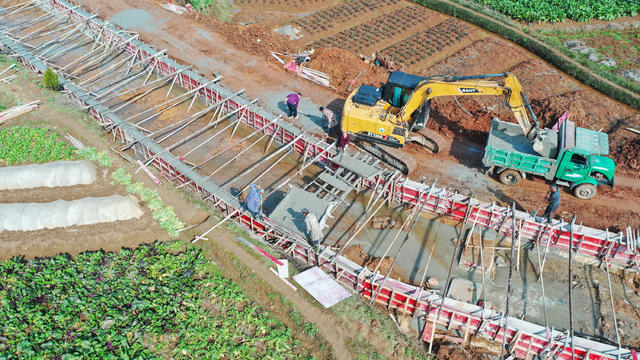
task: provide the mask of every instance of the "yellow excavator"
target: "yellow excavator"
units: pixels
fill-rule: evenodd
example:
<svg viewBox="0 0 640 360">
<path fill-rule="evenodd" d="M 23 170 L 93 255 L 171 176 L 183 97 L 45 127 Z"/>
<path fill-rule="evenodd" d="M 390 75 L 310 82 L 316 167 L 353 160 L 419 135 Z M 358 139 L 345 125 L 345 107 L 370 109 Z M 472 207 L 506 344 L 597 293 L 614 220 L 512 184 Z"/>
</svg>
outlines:
<svg viewBox="0 0 640 360">
<path fill-rule="evenodd" d="M 416 142 L 435 153 L 439 150 L 438 141 L 428 138 L 417 132 L 424 128 L 429 117 L 431 99 L 443 96 L 470 96 L 501 95 L 506 96 L 506 104 L 513 112 L 520 127 L 537 152 L 544 154 L 546 129 L 542 129 L 516 77 L 509 73 L 453 77 L 447 76 L 438 76 L 422 77 L 398 71 L 394 71 L 390 76 L 386 84 L 379 88 L 367 85 L 362 85 L 349 95 L 345 103 L 342 116 L 341 129 L 358 138 L 366 141 L 358 144 L 407 175 L 414 166 L 401 159 L 399 153 L 386 151 L 374 144 L 378 143 L 401 149 L 407 142 Z M 492 80 L 496 78 L 502 78 L 502 83 Z M 530 123 L 528 112 L 535 124 Z"/>
</svg>

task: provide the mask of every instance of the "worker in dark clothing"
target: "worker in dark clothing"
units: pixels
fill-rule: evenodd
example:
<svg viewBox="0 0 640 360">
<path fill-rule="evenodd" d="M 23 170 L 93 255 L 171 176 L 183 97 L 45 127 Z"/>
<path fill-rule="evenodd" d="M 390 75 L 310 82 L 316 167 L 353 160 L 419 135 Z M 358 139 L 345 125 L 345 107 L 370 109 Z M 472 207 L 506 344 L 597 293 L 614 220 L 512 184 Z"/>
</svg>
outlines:
<svg viewBox="0 0 640 360">
<path fill-rule="evenodd" d="M 545 196 L 545 201 L 546 199 L 549 203 L 546 208 L 543 216 L 547 218 L 547 223 L 551 224 L 553 218 L 553 214 L 558 208 L 560 204 L 560 192 L 556 184 L 551 184 L 550 189 Z"/>
<path fill-rule="evenodd" d="M 339 139 L 338 140 L 338 149 L 339 151 L 343 151 L 346 150 L 347 147 L 350 142 L 349 136 L 347 132 L 343 130 Z"/>
<path fill-rule="evenodd" d="M 325 128 L 328 136 L 335 131 L 337 131 L 339 127 L 339 123 L 333 111 L 327 108 L 321 106 L 319 109 L 322 112 L 323 116 L 326 120 L 326 124 Z"/>
</svg>

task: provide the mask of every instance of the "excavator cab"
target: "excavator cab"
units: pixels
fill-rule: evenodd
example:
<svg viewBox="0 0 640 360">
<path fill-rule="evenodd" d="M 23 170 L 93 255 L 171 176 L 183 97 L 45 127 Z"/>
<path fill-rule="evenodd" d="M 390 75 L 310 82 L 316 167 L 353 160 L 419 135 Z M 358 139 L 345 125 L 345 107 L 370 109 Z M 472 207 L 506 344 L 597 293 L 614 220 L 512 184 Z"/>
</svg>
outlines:
<svg viewBox="0 0 640 360">
<path fill-rule="evenodd" d="M 382 97 L 392 108 L 399 109 L 391 112 L 396 113 L 405 105 L 419 84 L 427 78 L 398 71 L 393 71 L 390 75 L 386 83 L 383 87 L 383 93 Z M 411 131 L 418 131 L 424 129 L 429 116 L 430 106 L 431 100 L 429 99 L 422 104 L 411 116 L 413 120 L 409 126 Z"/>
<path fill-rule="evenodd" d="M 392 72 L 383 88 L 383 99 L 389 103 L 392 107 L 402 108 L 406 103 L 420 82 L 426 79 L 420 76 L 410 74 L 399 71 Z"/>
</svg>

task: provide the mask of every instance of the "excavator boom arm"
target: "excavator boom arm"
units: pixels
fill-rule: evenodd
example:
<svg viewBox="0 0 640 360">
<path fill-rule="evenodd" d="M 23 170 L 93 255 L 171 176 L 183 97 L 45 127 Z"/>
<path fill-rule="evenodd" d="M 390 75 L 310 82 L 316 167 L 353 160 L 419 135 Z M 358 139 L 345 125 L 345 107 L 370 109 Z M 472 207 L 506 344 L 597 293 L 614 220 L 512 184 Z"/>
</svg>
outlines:
<svg viewBox="0 0 640 360">
<path fill-rule="evenodd" d="M 427 79 L 418 85 L 409 99 L 400 112 L 399 117 L 404 123 L 410 123 L 410 116 L 425 102 L 435 97 L 444 96 L 460 96 L 507 95 L 507 102 L 524 134 L 531 138 L 535 136 L 535 133 L 540 126 L 534 114 L 518 80 L 513 74 L 505 73 L 506 74 L 483 75 L 448 78 L 433 78 Z M 502 85 L 495 81 L 485 79 L 499 76 L 504 76 L 504 84 Z M 528 109 L 531 114 L 535 124 L 535 128 L 532 128 L 527 111 Z"/>
</svg>

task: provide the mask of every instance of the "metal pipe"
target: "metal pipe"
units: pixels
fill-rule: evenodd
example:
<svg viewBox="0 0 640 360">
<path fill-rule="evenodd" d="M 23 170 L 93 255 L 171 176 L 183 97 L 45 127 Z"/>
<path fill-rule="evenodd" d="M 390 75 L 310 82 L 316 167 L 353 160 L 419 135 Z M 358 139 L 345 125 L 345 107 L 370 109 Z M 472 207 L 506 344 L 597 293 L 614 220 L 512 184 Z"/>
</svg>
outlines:
<svg viewBox="0 0 640 360">
<path fill-rule="evenodd" d="M 572 300 L 573 290 L 572 292 L 573 284 L 572 269 L 573 255 L 573 229 L 576 219 L 576 215 L 574 214 L 571 221 L 570 226 L 569 256 L 569 270 L 568 268 L 569 276 L 569 322 L 571 341 L 571 356 L 572 360 L 576 359 L 575 358 L 574 333 L 573 320 L 573 307 Z"/>
<path fill-rule="evenodd" d="M 508 321 L 510 300 L 512 280 L 513 266 L 513 262 L 516 239 L 516 229 L 515 206 L 515 201 L 512 204 L 512 234 L 510 259 L 510 263 L 508 277 L 507 292 L 507 296 L 505 308 L 505 313 L 503 323 L 503 334 L 501 352 L 501 359 L 504 359 L 506 343 Z"/>
</svg>

